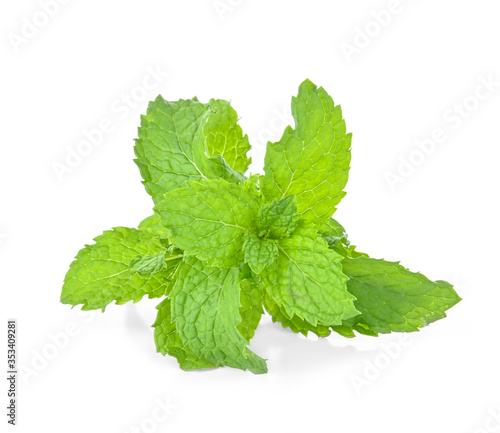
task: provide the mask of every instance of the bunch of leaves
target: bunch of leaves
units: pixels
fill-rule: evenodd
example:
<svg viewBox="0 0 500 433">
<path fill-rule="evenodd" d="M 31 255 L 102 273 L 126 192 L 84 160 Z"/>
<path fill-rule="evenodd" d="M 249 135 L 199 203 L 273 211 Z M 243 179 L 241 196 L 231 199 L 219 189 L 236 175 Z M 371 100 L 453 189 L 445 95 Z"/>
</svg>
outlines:
<svg viewBox="0 0 500 433">
<path fill-rule="evenodd" d="M 150 298 L 164 298 L 157 307 L 157 318 L 153 326 L 157 351 L 175 357 L 184 370 L 228 366 L 263 374 L 267 369 L 266 362 L 247 347 L 255 332 L 265 308 L 275 321 L 297 333 L 327 336 L 333 331 L 347 337 L 354 337 L 356 333 L 375 336 L 380 333 L 411 332 L 445 316 L 445 311 L 461 300 L 450 284 L 444 281 L 431 281 L 419 273 L 411 272 L 398 263 L 371 258 L 350 245 L 344 229 L 332 216 L 344 195 L 351 158 L 351 134 L 347 133 L 341 110 L 324 89 L 306 80 L 291 101 L 295 127 L 288 126 L 279 142 L 268 143 L 265 158 L 265 175 L 244 176 L 251 162 L 247 154 L 251 145 L 237 122 L 237 114 L 227 101 L 217 99 L 203 104 L 196 99 L 167 102 L 160 96 L 149 104 L 146 116 L 142 116 L 135 152 L 145 188 L 154 201 L 154 213 L 135 228 L 117 227 L 105 232 L 79 252 L 66 275 L 61 298 L 62 303 L 82 306 L 82 310 L 103 309 L 110 303 L 138 302 L 145 294 Z"/>
</svg>

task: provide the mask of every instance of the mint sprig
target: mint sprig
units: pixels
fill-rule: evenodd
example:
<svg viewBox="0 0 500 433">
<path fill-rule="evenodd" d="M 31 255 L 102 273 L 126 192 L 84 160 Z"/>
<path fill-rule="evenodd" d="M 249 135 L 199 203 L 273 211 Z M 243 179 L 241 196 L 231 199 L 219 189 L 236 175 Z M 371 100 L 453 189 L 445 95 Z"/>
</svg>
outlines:
<svg viewBox="0 0 500 433">
<path fill-rule="evenodd" d="M 84 310 L 103 309 L 111 303 L 137 302 L 144 296 L 163 299 L 157 307 L 158 315 L 153 327 L 158 352 L 176 357 L 183 370 L 228 366 L 258 373 L 267 372 L 266 361 L 248 349 L 265 308 L 275 321 L 297 333 L 327 336 L 333 331 L 346 337 L 394 332 L 412 332 L 446 316 L 444 312 L 461 300 L 452 286 L 444 281 L 432 282 L 423 275 L 409 271 L 398 263 L 371 258 L 350 245 L 344 227 L 331 217 L 344 194 L 351 158 L 351 134 L 347 134 L 341 110 L 324 90 L 306 79 L 291 103 L 296 128 L 287 127 L 280 141 L 267 145 L 264 175 L 244 176 L 251 160 L 247 156 L 250 145 L 237 122 L 237 114 L 228 101 L 214 99 L 205 104 L 196 99 L 167 102 L 160 96 L 149 104 L 147 113 L 142 119 L 135 147 L 136 159 L 146 190 L 154 200 L 154 214 L 142 221 L 137 229 L 120 227 L 105 232 L 78 253 L 65 278 L 61 298 L 62 303 L 81 306 Z"/>
</svg>

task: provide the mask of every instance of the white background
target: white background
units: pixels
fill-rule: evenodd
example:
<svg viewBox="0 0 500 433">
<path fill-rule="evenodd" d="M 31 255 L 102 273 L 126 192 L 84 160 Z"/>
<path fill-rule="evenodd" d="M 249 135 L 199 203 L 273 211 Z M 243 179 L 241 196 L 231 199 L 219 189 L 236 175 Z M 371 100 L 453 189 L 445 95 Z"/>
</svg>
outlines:
<svg viewBox="0 0 500 433">
<path fill-rule="evenodd" d="M 1 326 L 10 318 L 18 319 L 20 368 L 18 425 L 12 432 L 206 432 L 305 431 L 410 433 L 497 432 L 500 419 L 499 375 L 499 245 L 500 53 L 499 4 L 492 0 L 459 1 L 401 0 L 396 13 L 377 14 L 387 21 L 382 28 L 373 16 L 395 2 L 381 1 L 206 0 L 192 1 L 68 0 L 48 17 L 37 1 L 3 2 L 0 10 L 1 46 L 0 90 L 1 110 L 0 204 Z M 403 340 L 398 335 L 348 340 L 336 335 L 321 341 L 299 337 L 264 319 L 250 347 L 268 361 L 269 374 L 259 376 L 231 369 L 188 373 L 180 370 L 175 359 L 155 353 L 152 328 L 157 300 L 108 307 L 105 314 L 84 315 L 58 302 L 62 280 L 75 253 L 104 230 L 116 226 L 134 226 L 151 212 L 152 202 L 144 190 L 133 157 L 133 140 L 148 101 L 160 93 L 168 100 L 198 96 L 203 102 L 214 96 L 231 100 L 254 144 L 252 172 L 262 168 L 266 139 L 279 139 L 288 117 L 290 100 L 305 77 L 326 88 L 343 110 L 349 130 L 353 132 L 352 167 L 346 196 L 336 214 L 359 249 L 375 257 L 399 260 L 412 270 L 454 283 L 463 301 L 449 312 L 449 317 Z M 65 164 L 69 152 L 106 118 L 113 127 L 91 151 L 58 179 L 53 163 Z M 438 127 L 447 137 L 424 155 L 414 141 L 429 138 Z M 152 81 L 146 76 L 155 69 L 169 74 Z M 2 409 L 6 403 L 7 382 L 1 380 Z M 3 330 L 0 358 L 6 357 L 6 334 Z M 392 189 L 387 179 L 390 174 L 402 176 Z M 126 97 L 135 97 L 134 108 L 124 108 Z M 158 401 L 171 401 L 167 416 Z M 0 431 L 7 431 L 3 412 Z M 480 83 L 493 80 L 489 91 Z M 420 165 L 408 166 L 410 157 Z"/>
</svg>

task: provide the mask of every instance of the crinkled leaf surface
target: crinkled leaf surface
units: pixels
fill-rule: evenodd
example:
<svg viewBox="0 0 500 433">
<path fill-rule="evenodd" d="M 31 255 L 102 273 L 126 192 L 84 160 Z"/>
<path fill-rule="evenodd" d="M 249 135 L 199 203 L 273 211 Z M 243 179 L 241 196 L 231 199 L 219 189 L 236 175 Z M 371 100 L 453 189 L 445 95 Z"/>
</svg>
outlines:
<svg viewBox="0 0 500 433">
<path fill-rule="evenodd" d="M 279 241 L 278 246 L 279 250 L 278 257 L 274 264 L 265 268 L 260 275 L 261 280 L 269 295 L 289 317 L 297 316 L 315 326 L 319 323 L 326 325 L 341 325 L 342 321 L 360 313 L 353 306 L 354 296 L 349 293 L 346 286 L 347 278 L 342 271 L 341 261 L 342 257 L 334 251 L 329 249 L 325 241 L 317 235 L 315 230 L 301 223 L 296 231 L 291 237 Z"/>
<path fill-rule="evenodd" d="M 363 325 L 370 331 L 376 333 L 387 333 L 395 331 L 404 332 L 412 332 L 437 320 L 446 317 L 445 311 L 459 302 L 460 298 L 449 283 L 442 281 L 433 282 L 421 274 L 412 272 L 402 266 L 398 263 L 366 257 L 346 258 L 342 262 L 345 275 L 349 276 L 348 289 L 356 298 L 355 306 L 362 314 L 345 322 L 344 325 L 353 326 L 357 324 Z"/>
<path fill-rule="evenodd" d="M 296 196 L 292 195 L 279 200 L 276 199 L 262 207 L 259 212 L 257 219 L 257 225 L 259 236 L 274 239 L 282 239 L 289 236 L 295 229 L 298 221 L 297 201 Z"/>
<path fill-rule="evenodd" d="M 176 246 L 184 250 L 186 255 L 195 255 L 210 264 L 221 267 L 231 267 L 243 262 L 243 240 L 245 232 L 252 229 L 260 206 L 260 197 L 249 188 L 241 184 L 232 184 L 221 180 L 206 180 L 202 182 L 189 182 L 189 187 L 175 190 L 165 194 L 164 199 L 155 207 L 155 211 L 161 215 L 164 224 L 169 230 L 171 234 L 170 239 Z"/>
<path fill-rule="evenodd" d="M 262 239 L 257 236 L 256 232 L 252 230 L 245 233 L 245 238 L 243 246 L 243 250 L 245 255 L 245 261 L 256 274 L 260 274 L 265 267 L 271 265 L 275 260 L 278 254 L 278 248 L 276 242 L 270 239 Z"/>
<path fill-rule="evenodd" d="M 166 258 L 167 251 L 166 249 L 161 252 L 149 255 L 141 255 L 134 258 L 131 262 L 130 266 L 134 270 L 142 275 L 148 275 L 152 274 L 157 273 L 165 269 L 168 265 Z"/>
<path fill-rule="evenodd" d="M 246 341 L 250 341 L 253 337 L 264 312 L 263 307 L 263 293 L 255 282 L 245 279 L 241 279 L 240 284 L 240 298 L 241 308 L 240 306 L 241 322 L 237 328 Z"/>
<path fill-rule="evenodd" d="M 239 273 L 238 268 L 224 269 L 206 266 L 199 260 L 193 257 L 186 257 L 181 265 L 177 274 L 177 278 L 172 294 L 172 317 L 183 343 L 188 345 L 195 354 L 218 366 L 229 366 L 258 373 L 267 373 L 267 367 L 264 360 L 256 355 L 247 348 L 248 341 L 244 338 L 237 328 L 241 324 Z"/>
<path fill-rule="evenodd" d="M 138 227 L 141 230 L 148 229 L 154 232 L 159 236 L 166 236 L 168 233 L 166 227 L 161 224 L 161 217 L 156 213 L 152 213 L 154 214 L 150 216 L 141 221 Z"/>
<path fill-rule="evenodd" d="M 149 103 L 147 114 L 141 117 L 141 125 L 135 147 L 136 161 L 142 175 L 147 192 L 152 196 L 155 202 L 161 198 L 165 192 L 186 186 L 186 180 L 200 180 L 207 177 L 208 173 L 204 173 L 202 166 L 206 164 L 208 158 L 204 150 L 204 140 L 201 129 L 208 115 L 209 107 L 196 100 L 180 100 L 176 102 L 167 102 L 159 95 L 156 100 Z"/>
<path fill-rule="evenodd" d="M 286 128 L 280 141 L 268 144 L 265 159 L 265 175 L 244 176 L 251 160 L 246 156 L 250 146 L 238 123 L 238 116 L 228 101 L 213 99 L 206 105 L 196 99 L 167 102 L 160 96 L 148 106 L 147 114 L 142 117 L 135 148 L 136 160 L 146 189 L 155 203 L 155 213 L 141 222 L 138 229 L 118 228 L 105 232 L 79 252 L 66 276 L 61 297 L 63 303 L 82 306 L 84 310 L 104 308 L 111 302 L 121 303 L 168 295 L 159 305 L 154 334 L 157 351 L 175 356 L 184 370 L 229 366 L 258 373 L 267 372 L 266 362 L 247 348 L 261 319 L 264 305 L 275 321 L 295 332 L 328 336 L 332 330 L 346 337 L 354 337 L 356 332 L 367 335 L 396 331 L 411 332 L 445 316 L 445 311 L 461 300 L 451 285 L 443 281 L 432 282 L 420 274 L 411 272 L 394 262 L 372 259 L 349 243 L 344 228 L 331 217 L 343 196 L 349 170 L 351 135 L 347 134 L 341 110 L 323 89 L 306 80 L 301 84 L 297 97 L 291 98 L 295 125 Z"/>
<path fill-rule="evenodd" d="M 77 255 L 66 275 L 61 296 L 61 303 L 75 305 L 82 304 L 82 310 L 104 309 L 112 301 L 121 304 L 131 301 L 138 302 L 145 294 L 152 298 L 163 296 L 172 271 L 179 263 L 181 259 L 178 254 L 173 255 L 167 254 L 164 243 L 150 230 L 140 230 L 131 228 L 117 227 L 102 234 L 94 239 L 95 243 L 91 245 L 86 245 Z M 147 256 L 164 252 L 165 267 L 161 271 L 148 275 L 143 275 L 131 268 L 131 261 L 138 256 Z"/>
<path fill-rule="evenodd" d="M 252 160 L 246 155 L 251 147 L 249 143 L 248 136 L 243 134 L 241 127 L 237 124 L 238 118 L 237 114 L 228 101 L 212 99 L 210 103 L 213 113 L 207 120 L 204 127 L 204 135 L 206 136 L 208 151 L 211 156 L 216 156 L 221 155 L 227 163 L 232 169 L 243 173 L 246 172 Z"/>
<path fill-rule="evenodd" d="M 180 100 L 176 102 L 167 102 L 159 95 L 155 101 L 150 102 L 146 115 L 141 117 L 141 125 L 135 147 L 136 163 L 140 170 L 146 190 L 153 198 L 156 203 L 163 199 L 163 194 L 169 191 L 186 186 L 186 182 L 190 180 L 214 179 L 223 178 L 232 182 L 241 182 L 243 176 L 232 170 L 222 157 L 224 150 L 219 151 L 211 147 L 215 154 L 213 159 L 208 151 L 206 134 L 210 134 L 208 138 L 210 142 L 218 141 L 212 137 L 219 137 L 225 134 L 233 138 L 234 134 L 227 130 L 229 121 L 210 121 L 212 116 L 221 117 L 224 106 L 220 106 L 217 111 L 208 104 L 202 104 L 196 98 L 189 100 Z M 225 129 L 218 130 L 219 126 Z"/>
<path fill-rule="evenodd" d="M 183 342 L 176 329 L 175 324 L 172 320 L 171 315 L 171 302 L 169 298 L 165 298 L 157 307 L 158 312 L 156 320 L 153 326 L 155 328 L 154 335 L 157 351 L 164 355 L 169 354 L 177 359 L 181 368 L 187 370 L 210 368 L 218 367 L 217 365 L 210 362 L 204 358 L 198 356 Z M 262 301 L 262 293 L 256 284 L 245 279 L 240 282 L 240 305 L 241 322 L 238 326 L 237 329 L 246 340 L 250 341 L 253 337 L 263 314 Z"/>
<path fill-rule="evenodd" d="M 175 324 L 172 320 L 171 313 L 171 300 L 167 297 L 156 307 L 158 311 L 157 317 L 153 327 L 155 328 L 154 335 L 157 351 L 165 355 L 167 354 L 174 357 L 178 360 L 180 367 L 184 370 L 188 370 L 208 368 L 214 368 L 218 366 L 210 362 L 204 358 L 196 355 L 182 340 L 177 331 Z M 246 341 L 250 341 L 253 337 L 263 314 L 262 301 L 262 293 L 257 285 L 247 280 L 243 280 L 239 283 L 241 288 L 240 295 L 240 305 L 241 322 L 237 328 Z"/>
<path fill-rule="evenodd" d="M 296 315 L 288 316 L 284 309 L 280 308 L 277 303 L 272 300 L 269 296 L 266 296 L 264 302 L 266 309 L 272 317 L 273 322 L 278 322 L 285 328 L 290 328 L 293 332 L 302 334 L 307 336 L 309 331 L 321 337 L 325 337 L 331 334 L 330 327 L 319 324 L 314 326 Z"/>
<path fill-rule="evenodd" d="M 295 120 L 295 128 L 287 127 L 280 141 L 276 143 L 268 143 L 265 159 L 265 175 L 262 181 L 262 190 L 267 200 L 280 199 L 293 194 L 297 195 L 297 206 L 302 218 L 320 224 L 334 213 L 336 206 L 345 194 L 343 190 L 347 182 L 350 159 L 351 134 L 347 134 L 340 106 L 335 106 L 332 99 L 322 87 L 318 88 L 307 79 L 300 86 L 298 96 L 292 99 L 292 113 Z"/>
<path fill-rule="evenodd" d="M 176 329 L 175 324 L 172 320 L 171 313 L 171 302 L 169 298 L 165 298 L 157 307 L 158 312 L 156 320 L 153 325 L 154 329 L 154 337 L 157 351 L 164 355 L 167 354 L 174 357 L 178 360 L 180 367 L 184 370 L 188 370 L 208 368 L 214 368 L 216 365 L 197 355 L 190 349 L 188 345 L 183 342 Z"/>
</svg>

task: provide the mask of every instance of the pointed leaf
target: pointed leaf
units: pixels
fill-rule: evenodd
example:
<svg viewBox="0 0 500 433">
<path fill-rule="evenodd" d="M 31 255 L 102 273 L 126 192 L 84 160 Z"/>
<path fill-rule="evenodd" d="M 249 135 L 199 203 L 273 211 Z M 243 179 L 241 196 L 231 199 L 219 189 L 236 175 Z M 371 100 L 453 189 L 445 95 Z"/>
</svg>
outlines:
<svg viewBox="0 0 500 433">
<path fill-rule="evenodd" d="M 355 306 L 362 314 L 343 323 L 348 326 L 362 325 L 372 333 L 407 332 L 415 331 L 439 319 L 446 317 L 445 311 L 459 302 L 460 298 L 449 283 L 442 281 L 432 282 L 420 273 L 414 273 L 403 267 L 399 263 L 365 257 L 343 259 L 343 265 L 344 273 L 349 277 L 348 286 L 349 291 L 356 297 Z"/>
<path fill-rule="evenodd" d="M 238 118 L 237 114 L 228 101 L 211 99 L 210 103 L 213 113 L 206 122 L 204 129 L 204 133 L 206 137 L 209 154 L 213 156 L 221 155 L 230 167 L 234 170 L 242 173 L 246 172 L 252 160 L 246 156 L 251 147 L 248 140 L 248 136 L 243 134 L 241 127 L 237 124 Z"/>
<path fill-rule="evenodd" d="M 146 293 L 151 299 L 164 295 L 171 273 L 179 263 L 182 256 L 177 254 L 172 255 L 167 252 L 164 243 L 152 231 L 118 227 L 102 234 L 94 239 L 95 244 L 85 246 L 77 255 L 66 275 L 61 296 L 61 303 L 75 305 L 82 304 L 82 310 L 103 309 L 114 300 L 118 304 L 122 304 L 132 300 L 137 303 Z M 161 271 L 155 273 L 143 275 L 131 268 L 131 261 L 138 256 L 154 255 L 159 253 L 164 254 L 165 266 Z"/>
<path fill-rule="evenodd" d="M 257 227 L 259 232 L 259 236 L 274 239 L 282 239 L 287 237 L 295 230 L 298 220 L 297 203 L 296 196 L 292 195 L 279 200 L 275 200 L 263 206 L 259 212 L 257 220 Z"/>
<path fill-rule="evenodd" d="M 245 256 L 245 261 L 256 274 L 260 274 L 265 267 L 271 265 L 275 260 L 278 254 L 278 248 L 275 241 L 268 239 L 260 239 L 254 231 L 247 231 L 245 234 L 245 240 L 243 245 L 243 249 Z"/>
<path fill-rule="evenodd" d="M 296 315 L 290 316 L 286 313 L 284 309 L 280 308 L 277 303 L 272 300 L 269 296 L 265 296 L 265 305 L 266 309 L 272 317 L 273 322 L 278 322 L 285 328 L 290 328 L 295 333 L 300 333 L 307 337 L 308 332 L 312 332 L 320 337 L 325 337 L 331 334 L 330 327 L 319 324 L 314 326 Z"/>
<path fill-rule="evenodd" d="M 172 294 L 172 317 L 183 343 L 188 345 L 195 354 L 218 366 L 228 366 L 258 373 L 263 373 L 267 372 L 265 361 L 246 348 L 248 342 L 237 329 L 241 322 L 240 303 L 239 271 L 237 268 L 225 269 L 205 266 L 201 261 L 193 257 L 186 257 L 180 267 Z"/>
<path fill-rule="evenodd" d="M 315 326 L 319 323 L 326 325 L 341 325 L 342 321 L 360 313 L 353 306 L 354 297 L 347 290 L 346 283 L 348 278 L 342 273 L 341 261 L 342 257 L 333 251 L 328 249 L 326 242 L 318 236 L 315 230 L 304 224 L 299 224 L 298 228 L 291 237 L 281 240 L 278 245 L 279 251 L 278 257 L 275 263 L 267 267 L 260 275 L 261 280 L 269 295 L 289 317 L 297 316 Z"/>
<path fill-rule="evenodd" d="M 156 307 L 158 311 L 157 317 L 153 327 L 155 328 L 154 333 L 154 337 L 157 351 L 165 355 L 167 354 L 174 357 L 178 360 L 180 367 L 184 370 L 188 370 L 208 368 L 213 368 L 217 366 L 211 363 L 202 357 L 198 356 L 190 349 L 188 345 L 183 342 L 176 329 L 175 324 L 172 320 L 171 313 L 171 304 L 170 299 L 166 298 Z"/>
<path fill-rule="evenodd" d="M 292 113 L 295 120 L 295 129 L 289 126 L 278 143 L 268 143 L 265 159 L 265 175 L 262 182 L 262 189 L 267 200 L 279 199 L 296 194 L 298 211 L 302 218 L 315 223 L 321 224 L 334 213 L 336 206 L 345 194 L 343 190 L 347 182 L 350 159 L 351 135 L 347 133 L 340 106 L 335 106 L 332 99 L 322 87 L 318 88 L 307 79 L 300 86 L 298 96 L 292 99 Z"/>
</svg>

